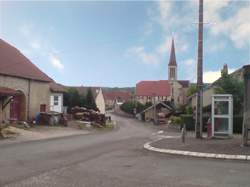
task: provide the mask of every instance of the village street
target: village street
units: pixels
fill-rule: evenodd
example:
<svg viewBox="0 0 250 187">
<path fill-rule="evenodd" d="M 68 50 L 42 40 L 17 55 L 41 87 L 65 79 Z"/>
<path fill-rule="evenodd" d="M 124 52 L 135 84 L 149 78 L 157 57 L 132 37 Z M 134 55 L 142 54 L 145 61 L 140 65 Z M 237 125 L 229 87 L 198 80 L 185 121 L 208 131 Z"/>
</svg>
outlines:
<svg viewBox="0 0 250 187">
<path fill-rule="evenodd" d="M 8 145 L 1 145 L 0 164 L 0 186 L 39 186 L 43 187 L 48 186 L 99 186 L 127 186 L 211 186 L 249 186 L 249 173 L 250 163 L 235 161 L 211 160 L 172 156 L 150 152 L 143 149 L 143 144 L 153 138 L 152 133 L 158 132 L 158 129 L 149 125 L 145 125 L 132 119 L 115 116 L 111 116 L 116 119 L 120 128 L 111 132 L 103 132 L 95 134 L 70 136 L 70 137 L 19 143 Z"/>
</svg>

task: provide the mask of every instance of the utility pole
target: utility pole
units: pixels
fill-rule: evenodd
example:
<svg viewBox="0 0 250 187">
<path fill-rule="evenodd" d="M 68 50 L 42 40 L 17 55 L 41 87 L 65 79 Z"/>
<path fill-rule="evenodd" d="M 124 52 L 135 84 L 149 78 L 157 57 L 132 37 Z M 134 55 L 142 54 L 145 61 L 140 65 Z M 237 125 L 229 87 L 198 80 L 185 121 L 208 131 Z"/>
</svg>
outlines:
<svg viewBox="0 0 250 187">
<path fill-rule="evenodd" d="M 245 87 L 244 96 L 244 106 L 243 129 L 242 138 L 243 136 L 243 146 L 247 146 L 250 136 L 249 138 L 250 122 L 250 101 L 249 97 L 250 93 L 250 65 L 247 65 L 243 67 L 244 77 L 244 83 Z"/>
<path fill-rule="evenodd" d="M 157 124 L 156 115 L 156 97 L 155 99 L 156 95 L 155 93 L 153 94 L 154 100 L 154 105 L 153 103 L 154 107 L 154 124 L 156 125 Z"/>
<path fill-rule="evenodd" d="M 195 130 L 196 138 L 202 138 L 202 130 L 203 124 L 202 126 L 203 120 L 203 114 L 202 110 L 203 106 L 203 0 L 199 0 L 199 13 L 198 32 L 198 49 L 197 68 L 197 98 L 196 115 L 196 119 Z"/>
</svg>

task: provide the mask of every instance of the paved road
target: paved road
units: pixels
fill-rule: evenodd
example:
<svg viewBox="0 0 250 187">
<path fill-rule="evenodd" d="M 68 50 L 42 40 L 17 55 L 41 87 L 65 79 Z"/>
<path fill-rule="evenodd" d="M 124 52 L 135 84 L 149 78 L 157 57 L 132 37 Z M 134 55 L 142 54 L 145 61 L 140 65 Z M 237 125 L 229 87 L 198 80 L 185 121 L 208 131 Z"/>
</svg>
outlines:
<svg viewBox="0 0 250 187">
<path fill-rule="evenodd" d="M 154 187 L 177 186 L 189 187 L 208 186 L 224 186 L 228 187 L 245 186 L 250 186 L 250 163 L 244 162 L 214 160 L 196 159 L 184 157 L 176 157 L 150 152 L 143 149 L 142 145 L 152 137 L 152 133 L 156 132 L 157 129 L 133 120 L 115 116 L 120 126 L 119 130 L 111 132 L 88 135 L 82 135 L 56 139 L 22 143 L 5 146 L 0 145 L 0 186 L 36 186 L 43 187 L 50 186 L 69 187 L 73 186 L 88 187 L 131 187 L 145 187 L 150 186 Z"/>
</svg>

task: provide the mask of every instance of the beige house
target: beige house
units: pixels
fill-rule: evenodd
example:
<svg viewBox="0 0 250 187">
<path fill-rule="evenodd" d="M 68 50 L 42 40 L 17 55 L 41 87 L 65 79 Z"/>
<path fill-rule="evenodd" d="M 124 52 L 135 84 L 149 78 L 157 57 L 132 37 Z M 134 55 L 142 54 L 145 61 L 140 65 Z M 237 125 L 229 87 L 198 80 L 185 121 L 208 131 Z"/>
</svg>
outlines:
<svg viewBox="0 0 250 187">
<path fill-rule="evenodd" d="M 39 69 L 17 49 L 4 41 L 0 39 L 0 85 L 2 92 L 0 92 L 1 97 L 0 102 L 1 103 L 0 118 L 1 122 L 3 121 L 30 120 L 34 118 L 38 112 L 43 111 L 48 111 L 50 104 L 49 100 L 51 92 L 49 83 L 54 81 Z M 4 90 L 9 90 L 9 92 L 5 94 Z"/>
<path fill-rule="evenodd" d="M 152 103 L 156 102 L 167 101 L 173 100 L 176 106 L 186 105 L 188 101 L 187 96 L 187 92 L 189 85 L 189 81 L 187 80 L 178 80 L 177 71 L 177 65 L 175 52 L 174 41 L 173 39 L 172 42 L 170 57 L 168 65 L 168 80 L 150 81 L 140 81 L 140 82 L 136 84 L 136 90 L 135 92 L 136 100 L 144 104 L 147 102 L 152 102 Z"/>
<path fill-rule="evenodd" d="M 219 79 L 207 87 L 203 89 L 203 107 L 206 107 L 211 105 L 212 103 L 212 95 L 216 93 L 215 92 L 216 83 Z M 242 68 L 239 69 L 231 73 L 230 75 L 241 80 L 243 80 L 243 72 Z M 190 95 L 189 100 L 191 104 L 192 108 L 196 108 L 197 98 L 196 94 L 195 94 L 191 96 Z M 228 68 L 226 64 L 223 67 L 222 72 L 224 72 L 228 73 Z"/>
</svg>

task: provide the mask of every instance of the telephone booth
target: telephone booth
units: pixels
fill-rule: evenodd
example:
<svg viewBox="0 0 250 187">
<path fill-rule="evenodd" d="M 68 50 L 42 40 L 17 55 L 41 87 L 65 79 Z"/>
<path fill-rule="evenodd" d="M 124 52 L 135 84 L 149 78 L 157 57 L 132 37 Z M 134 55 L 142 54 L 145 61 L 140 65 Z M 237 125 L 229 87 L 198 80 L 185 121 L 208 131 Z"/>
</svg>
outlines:
<svg viewBox="0 0 250 187">
<path fill-rule="evenodd" d="M 231 94 L 217 94 L 212 96 L 212 136 L 231 136 L 233 133 L 233 98 Z"/>
</svg>

